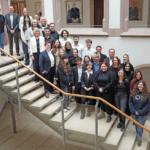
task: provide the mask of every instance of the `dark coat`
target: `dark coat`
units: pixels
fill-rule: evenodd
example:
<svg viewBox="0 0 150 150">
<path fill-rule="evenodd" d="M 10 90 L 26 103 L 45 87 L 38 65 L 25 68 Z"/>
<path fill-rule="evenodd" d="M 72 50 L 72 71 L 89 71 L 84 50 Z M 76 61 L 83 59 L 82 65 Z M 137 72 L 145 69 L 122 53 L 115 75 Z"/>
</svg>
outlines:
<svg viewBox="0 0 150 150">
<path fill-rule="evenodd" d="M 70 11 L 70 18 L 71 18 L 75 19 L 80 18 L 80 13 L 78 8 L 71 8 Z"/>
<path fill-rule="evenodd" d="M 40 71 L 42 72 L 45 71 L 48 73 L 49 72 L 51 67 L 51 63 L 50 59 L 46 50 L 40 53 L 39 62 Z M 56 59 L 54 54 L 52 50 L 52 54 L 54 57 L 54 68 L 56 68 Z"/>
<path fill-rule="evenodd" d="M 101 57 L 99 61 L 102 62 L 108 57 L 106 55 L 101 53 Z"/>
<path fill-rule="evenodd" d="M 75 88 L 78 87 L 78 70 L 77 66 L 74 66 L 72 69 L 71 75 L 72 77 L 72 86 L 75 86 Z M 82 66 L 82 73 L 86 70 L 85 66 Z"/>
<path fill-rule="evenodd" d="M 54 38 L 54 40 L 58 39 L 59 41 L 59 35 L 57 31 L 51 31 L 50 36 Z"/>
<path fill-rule="evenodd" d="M 13 30 L 15 30 L 15 32 L 19 32 L 19 15 L 15 13 L 13 13 Z M 10 17 L 10 13 L 9 13 L 5 15 L 5 23 L 7 28 L 7 32 L 10 32 L 11 28 L 11 22 Z"/>
<path fill-rule="evenodd" d="M 110 68 L 110 61 L 109 57 L 105 58 L 104 61 L 106 61 L 108 64 Z"/>
</svg>

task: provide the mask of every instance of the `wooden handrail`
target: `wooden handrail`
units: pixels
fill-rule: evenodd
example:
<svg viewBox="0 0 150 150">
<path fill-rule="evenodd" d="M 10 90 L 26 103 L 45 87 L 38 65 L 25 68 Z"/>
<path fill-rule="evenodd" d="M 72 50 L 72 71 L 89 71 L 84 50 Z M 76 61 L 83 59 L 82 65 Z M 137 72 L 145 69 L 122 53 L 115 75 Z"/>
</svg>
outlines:
<svg viewBox="0 0 150 150">
<path fill-rule="evenodd" d="M 34 71 L 26 66 L 26 65 L 22 63 L 17 59 L 15 58 L 11 55 L 2 49 L 0 47 L 1 52 L 2 51 L 7 55 L 23 66 L 37 76 L 50 85 L 54 88 L 58 90 L 60 92 L 65 95 L 77 97 L 80 97 L 94 99 L 99 100 L 103 102 L 109 106 L 113 109 L 117 111 L 117 112 L 121 114 L 125 117 L 129 119 L 129 120 L 133 122 L 145 130 L 150 133 L 150 130 L 145 127 L 136 121 L 132 118 L 121 111 L 117 108 L 115 107 L 111 104 L 105 100 L 99 97 L 97 97 L 82 95 L 76 94 L 66 93 L 60 89 L 56 86 L 54 85 L 50 82 Z"/>
</svg>

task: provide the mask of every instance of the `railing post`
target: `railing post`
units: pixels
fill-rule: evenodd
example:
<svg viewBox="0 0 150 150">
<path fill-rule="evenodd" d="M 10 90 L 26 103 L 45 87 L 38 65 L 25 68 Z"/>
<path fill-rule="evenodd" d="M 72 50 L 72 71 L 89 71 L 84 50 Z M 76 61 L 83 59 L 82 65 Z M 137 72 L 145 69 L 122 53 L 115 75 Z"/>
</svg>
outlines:
<svg viewBox="0 0 150 150">
<path fill-rule="evenodd" d="M 98 107 L 99 101 L 97 100 L 95 107 L 95 150 L 98 150 Z"/>
<path fill-rule="evenodd" d="M 19 82 L 18 71 L 18 67 L 15 68 L 16 75 L 16 79 L 17 89 L 18 97 L 19 111 L 21 114 L 22 110 L 22 106 L 20 92 Z"/>
<path fill-rule="evenodd" d="M 13 125 L 13 129 L 14 133 L 17 133 L 16 125 L 15 114 L 14 110 L 14 106 L 13 102 L 11 103 L 10 101 L 11 109 L 12 121 Z"/>
<path fill-rule="evenodd" d="M 148 146 L 148 150 L 150 150 L 150 134 L 149 132 L 149 137 Z"/>
<path fill-rule="evenodd" d="M 63 142 L 63 146 L 65 146 L 65 140 L 66 142 L 65 136 L 65 132 L 64 119 L 64 101 L 62 99 L 61 103 L 61 107 L 62 121 L 62 132 Z"/>
</svg>

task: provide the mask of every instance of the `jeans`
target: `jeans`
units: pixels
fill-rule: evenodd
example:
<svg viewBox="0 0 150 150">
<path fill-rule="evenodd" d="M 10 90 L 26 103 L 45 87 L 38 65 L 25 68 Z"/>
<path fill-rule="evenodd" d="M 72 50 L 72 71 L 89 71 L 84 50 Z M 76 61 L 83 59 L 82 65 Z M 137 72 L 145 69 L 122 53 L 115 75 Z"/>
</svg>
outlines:
<svg viewBox="0 0 150 150">
<path fill-rule="evenodd" d="M 144 126 L 145 123 L 149 115 L 149 114 L 145 116 L 133 115 L 132 113 L 132 118 L 138 122 L 142 125 Z M 138 140 L 141 140 L 143 132 L 143 128 L 142 128 L 135 124 L 137 135 Z"/>
<path fill-rule="evenodd" d="M 4 32 L 2 33 L 0 33 L 0 48 L 4 49 Z M 3 54 L 2 50 L 1 53 Z"/>
<path fill-rule="evenodd" d="M 23 42 L 21 38 L 22 44 L 22 46 L 25 57 L 25 65 L 29 65 L 29 58 L 28 49 L 28 45 L 25 44 L 24 41 Z M 28 41 L 27 40 L 27 42 L 28 42 Z"/>
<path fill-rule="evenodd" d="M 115 95 L 115 99 L 116 105 L 118 109 L 125 113 L 126 108 L 127 104 L 127 94 L 122 94 L 116 93 Z M 125 117 L 119 113 L 118 114 L 120 121 L 121 124 L 125 125 Z"/>
<path fill-rule="evenodd" d="M 64 103 L 64 109 L 66 109 L 69 105 L 69 96 L 67 95 L 63 95 Z M 69 91 L 69 88 L 72 88 L 68 85 L 64 86 L 61 86 L 61 88 L 64 92 L 69 93 L 70 89 Z"/>
</svg>

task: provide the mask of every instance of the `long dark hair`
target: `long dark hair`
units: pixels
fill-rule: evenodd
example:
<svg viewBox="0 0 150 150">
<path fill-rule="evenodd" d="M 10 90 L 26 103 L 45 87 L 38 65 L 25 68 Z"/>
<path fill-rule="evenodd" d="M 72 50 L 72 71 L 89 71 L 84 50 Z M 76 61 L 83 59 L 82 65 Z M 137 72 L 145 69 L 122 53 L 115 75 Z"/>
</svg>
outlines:
<svg viewBox="0 0 150 150">
<path fill-rule="evenodd" d="M 29 20 L 29 27 L 31 27 L 31 23 L 29 15 L 25 15 L 24 17 L 23 28 L 24 33 L 27 29 L 26 21 L 25 20 L 27 16 Z"/>
<path fill-rule="evenodd" d="M 144 87 L 142 91 L 142 97 L 143 101 L 147 101 L 145 100 L 149 99 L 147 86 L 145 82 L 146 81 L 140 80 L 137 84 L 133 89 L 131 93 L 131 97 L 133 98 L 137 97 L 136 96 L 139 92 L 138 86 L 140 82 L 141 83 L 142 83 Z"/>
</svg>

